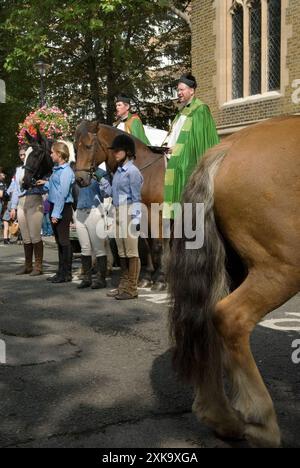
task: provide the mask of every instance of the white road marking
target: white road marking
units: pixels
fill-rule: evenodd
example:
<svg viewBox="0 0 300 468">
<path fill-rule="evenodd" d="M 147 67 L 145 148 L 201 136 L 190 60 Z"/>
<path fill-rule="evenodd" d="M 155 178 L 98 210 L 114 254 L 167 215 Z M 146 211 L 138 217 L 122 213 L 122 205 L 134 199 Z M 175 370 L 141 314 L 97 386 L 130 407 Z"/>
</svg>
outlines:
<svg viewBox="0 0 300 468">
<path fill-rule="evenodd" d="M 284 315 L 294 317 L 292 318 L 287 317 L 285 318 L 273 318 L 262 321 L 259 325 L 268 328 L 279 331 L 283 331 L 287 332 L 292 331 L 300 332 L 300 313 L 294 312 L 286 312 Z M 295 325 L 293 324 L 298 323 L 299 323 L 299 325 Z M 290 323 L 294 325 L 288 325 Z"/>
</svg>

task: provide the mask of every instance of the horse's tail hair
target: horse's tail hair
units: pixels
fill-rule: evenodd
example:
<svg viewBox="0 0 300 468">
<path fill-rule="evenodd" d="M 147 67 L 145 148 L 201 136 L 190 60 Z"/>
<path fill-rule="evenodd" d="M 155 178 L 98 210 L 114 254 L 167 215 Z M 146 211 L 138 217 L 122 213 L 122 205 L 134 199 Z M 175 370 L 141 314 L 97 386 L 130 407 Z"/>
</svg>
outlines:
<svg viewBox="0 0 300 468">
<path fill-rule="evenodd" d="M 217 227 L 214 214 L 214 178 L 226 154 L 226 151 L 221 152 L 214 149 L 203 159 L 190 179 L 183 196 L 183 203 L 204 203 L 204 242 L 203 247 L 197 250 L 186 250 L 186 240 L 183 233 L 181 238 L 174 239 L 169 264 L 168 275 L 171 304 L 169 317 L 171 338 L 174 344 L 174 351 L 173 358 L 175 367 L 181 377 L 193 384 L 200 380 L 205 372 L 212 372 L 220 355 L 221 347 L 221 342 L 213 322 L 213 313 L 217 302 L 229 293 L 229 283 L 225 265 L 226 257 L 224 244 Z M 193 208 L 193 225 L 195 225 L 195 212 Z"/>
</svg>

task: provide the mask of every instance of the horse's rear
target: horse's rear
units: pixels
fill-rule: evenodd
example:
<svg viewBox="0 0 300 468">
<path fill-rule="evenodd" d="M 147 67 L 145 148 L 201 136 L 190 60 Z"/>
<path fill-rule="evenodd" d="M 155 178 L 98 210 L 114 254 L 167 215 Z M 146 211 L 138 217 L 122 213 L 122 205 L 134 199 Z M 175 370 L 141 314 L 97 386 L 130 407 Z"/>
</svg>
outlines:
<svg viewBox="0 0 300 468">
<path fill-rule="evenodd" d="M 196 253 L 185 249 L 185 239 L 175 239 L 170 266 L 170 287 L 174 305 L 171 311 L 171 331 L 175 341 L 175 362 L 180 372 L 195 383 L 197 394 L 193 409 L 208 424 L 224 436 L 247 437 L 254 445 L 275 446 L 280 445 L 280 436 L 272 401 L 256 366 L 249 345 L 249 336 L 256 324 L 268 313 L 286 301 L 300 290 L 300 117 L 273 119 L 249 128 L 232 136 L 208 152 L 192 176 L 184 195 L 184 202 L 203 202 L 205 206 L 205 245 Z M 224 363 L 232 383 L 231 395 L 228 400 L 223 389 L 222 370 Z M 226 257 L 227 247 L 237 255 L 240 261 L 227 265 L 232 256 Z M 232 282 L 227 271 L 235 271 L 238 281 Z"/>
</svg>

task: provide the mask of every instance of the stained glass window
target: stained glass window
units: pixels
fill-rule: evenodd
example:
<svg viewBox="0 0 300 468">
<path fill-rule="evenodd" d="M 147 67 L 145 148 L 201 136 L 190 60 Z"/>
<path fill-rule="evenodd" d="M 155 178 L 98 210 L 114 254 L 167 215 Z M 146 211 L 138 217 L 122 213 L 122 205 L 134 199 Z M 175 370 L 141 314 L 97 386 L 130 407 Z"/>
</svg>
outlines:
<svg viewBox="0 0 300 468">
<path fill-rule="evenodd" d="M 251 4 L 250 13 L 250 95 L 261 94 L 261 15 L 261 0 L 256 0 Z"/>
<path fill-rule="evenodd" d="M 268 3 L 268 90 L 270 91 L 280 89 L 280 74 L 281 52 L 281 0 L 269 0 Z"/>
<path fill-rule="evenodd" d="M 243 71 L 244 65 L 244 34 L 243 21 L 244 17 L 243 12 L 243 6 L 238 6 L 235 10 L 233 14 L 232 21 L 232 98 L 237 99 L 243 97 L 243 85 L 244 75 Z"/>
</svg>

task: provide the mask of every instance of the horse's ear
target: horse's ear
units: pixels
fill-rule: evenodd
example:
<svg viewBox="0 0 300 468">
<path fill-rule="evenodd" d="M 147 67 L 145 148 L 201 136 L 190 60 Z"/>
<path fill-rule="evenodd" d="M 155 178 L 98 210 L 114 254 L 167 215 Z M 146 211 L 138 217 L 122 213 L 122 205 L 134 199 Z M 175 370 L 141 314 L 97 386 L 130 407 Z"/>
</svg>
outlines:
<svg viewBox="0 0 300 468">
<path fill-rule="evenodd" d="M 42 143 L 46 143 L 46 137 L 45 139 L 44 135 L 42 135 L 38 127 L 37 129 L 37 141 L 39 145 L 42 145 Z"/>
<path fill-rule="evenodd" d="M 35 138 L 31 136 L 32 135 L 28 133 L 26 129 L 25 133 L 27 141 L 31 144 L 35 143 L 36 141 L 36 139 Z"/>
</svg>

